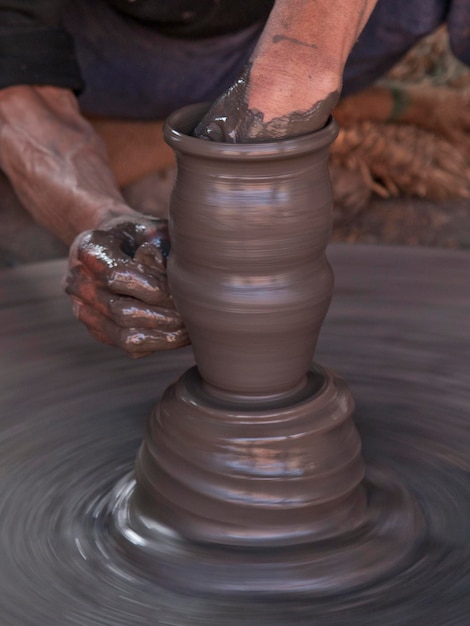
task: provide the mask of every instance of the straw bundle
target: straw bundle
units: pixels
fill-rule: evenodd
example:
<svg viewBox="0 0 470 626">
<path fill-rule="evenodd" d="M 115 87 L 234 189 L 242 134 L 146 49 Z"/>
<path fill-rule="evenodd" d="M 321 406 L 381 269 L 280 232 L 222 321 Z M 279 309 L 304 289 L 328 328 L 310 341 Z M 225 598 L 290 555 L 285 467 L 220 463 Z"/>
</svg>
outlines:
<svg viewBox="0 0 470 626">
<path fill-rule="evenodd" d="M 333 147 L 331 155 L 331 163 L 333 167 L 340 166 L 347 170 L 358 172 L 363 182 L 374 192 L 383 198 L 405 194 L 437 200 L 444 200 L 450 197 L 470 198 L 470 165 L 464 149 L 460 149 L 445 139 L 416 127 L 402 124 L 380 124 L 369 122 L 361 122 L 350 128 L 342 129 Z"/>
<path fill-rule="evenodd" d="M 349 218 L 364 209 L 373 192 L 381 197 L 416 196 L 438 201 L 470 197 L 470 143 L 466 134 L 458 142 L 440 136 L 438 129 L 434 132 L 406 124 L 361 121 L 341 129 L 331 151 L 330 169 L 334 184 L 337 213 L 342 209 L 349 212 Z M 470 71 L 453 57 L 449 50 L 446 30 L 440 29 L 435 34 L 419 43 L 389 75 L 394 81 L 398 79 L 404 83 L 452 87 L 458 89 L 461 106 L 468 106 L 470 82 Z"/>
</svg>

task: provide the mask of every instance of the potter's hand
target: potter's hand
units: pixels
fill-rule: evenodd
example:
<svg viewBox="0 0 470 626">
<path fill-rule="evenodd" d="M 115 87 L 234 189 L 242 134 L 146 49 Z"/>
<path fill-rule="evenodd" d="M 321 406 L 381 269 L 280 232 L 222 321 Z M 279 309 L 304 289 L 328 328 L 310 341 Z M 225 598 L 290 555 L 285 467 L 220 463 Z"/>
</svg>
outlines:
<svg viewBox="0 0 470 626">
<path fill-rule="evenodd" d="M 269 115 L 264 104 L 259 108 L 250 104 L 250 98 L 257 90 L 252 68 L 250 63 L 237 80 L 211 107 L 194 131 L 194 136 L 209 140 L 230 143 L 250 143 L 276 140 L 306 134 L 322 128 L 326 123 L 338 99 L 340 77 L 336 86 L 321 87 L 315 95 L 308 94 L 306 103 L 299 109 L 295 109 L 295 102 L 288 97 L 283 101 L 278 114 Z M 268 102 L 272 102 L 276 95 L 263 87 L 261 98 Z M 275 68 L 267 67 L 266 72 L 276 72 Z M 297 91 L 301 91 L 300 83 L 296 83 Z"/>
<path fill-rule="evenodd" d="M 248 64 L 240 77 L 214 104 L 194 131 L 195 136 L 216 141 L 235 143 L 267 141 L 297 136 L 313 132 L 323 127 L 338 100 L 345 63 L 351 49 L 374 7 L 376 0 L 317 0 L 313 2 L 293 2 L 289 0 L 276 0 L 266 25 Z"/>
<path fill-rule="evenodd" d="M 97 340 L 120 347 L 131 357 L 144 356 L 158 350 L 178 348 L 188 344 L 189 340 L 180 317 L 174 308 L 166 277 L 166 260 L 169 250 L 167 221 L 149 218 L 132 218 L 125 216 L 105 221 L 98 229 L 84 232 L 76 238 L 70 250 L 69 269 L 66 279 L 66 291 L 74 301 L 74 312 Z"/>
</svg>

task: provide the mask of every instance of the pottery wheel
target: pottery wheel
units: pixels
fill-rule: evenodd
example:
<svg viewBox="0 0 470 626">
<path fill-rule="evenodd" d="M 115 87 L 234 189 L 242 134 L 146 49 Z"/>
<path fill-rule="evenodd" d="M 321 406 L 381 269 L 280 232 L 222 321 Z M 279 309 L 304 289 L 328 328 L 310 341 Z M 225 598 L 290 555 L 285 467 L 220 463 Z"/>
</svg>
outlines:
<svg viewBox="0 0 470 626">
<path fill-rule="evenodd" d="M 193 363 L 190 350 L 159 354 L 142 361 L 131 361 L 110 348 L 94 343 L 71 316 L 69 303 L 59 286 L 65 265 L 55 262 L 9 270 L 0 274 L 0 357 L 1 379 L 0 416 L 0 609 L 2 626 L 72 625 L 145 626 L 232 626 L 251 625 L 385 626 L 398 625 L 465 626 L 470 616 L 470 489 L 469 477 L 470 335 L 470 255 L 462 252 L 400 248 L 331 246 L 328 254 L 336 275 L 337 290 L 323 329 L 316 360 L 338 371 L 349 384 L 357 404 L 356 421 L 363 439 L 365 459 L 397 473 L 417 499 L 426 518 L 427 537 L 424 551 L 406 571 L 361 591 L 319 600 L 249 602 L 178 595 L 168 591 L 128 564 L 123 555 L 111 549 L 103 508 L 113 485 L 131 470 L 147 414 L 168 385 Z"/>
</svg>

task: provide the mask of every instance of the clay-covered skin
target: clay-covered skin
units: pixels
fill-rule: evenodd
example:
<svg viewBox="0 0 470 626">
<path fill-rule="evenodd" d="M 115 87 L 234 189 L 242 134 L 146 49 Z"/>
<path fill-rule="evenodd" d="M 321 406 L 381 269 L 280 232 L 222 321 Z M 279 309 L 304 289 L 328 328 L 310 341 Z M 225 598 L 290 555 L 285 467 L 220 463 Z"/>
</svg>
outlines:
<svg viewBox="0 0 470 626">
<path fill-rule="evenodd" d="M 248 107 L 248 94 L 250 79 L 251 64 L 248 64 L 237 80 L 213 105 L 194 130 L 194 136 L 213 141 L 232 143 L 249 143 L 267 141 L 304 135 L 322 128 L 326 123 L 339 98 L 339 91 L 334 91 L 325 98 L 316 102 L 307 111 L 294 111 L 267 121 L 263 112 L 257 109 Z"/>
<path fill-rule="evenodd" d="M 74 299 L 74 313 L 97 340 L 120 347 L 132 357 L 144 356 L 154 351 L 178 348 L 190 342 L 180 317 L 174 308 L 166 277 L 166 261 L 170 248 L 167 221 L 148 217 L 133 220 L 126 216 L 109 220 L 98 229 L 82 233 L 72 245 L 69 258 L 69 269 L 66 279 L 66 292 Z"/>
<path fill-rule="evenodd" d="M 255 49 L 239 78 L 215 103 L 194 131 L 195 136 L 220 142 L 241 143 L 261 142 L 307 134 L 323 128 L 339 98 L 344 68 L 349 53 L 366 22 L 375 4 L 375 0 L 296 0 L 277 0 L 273 8 Z"/>
</svg>

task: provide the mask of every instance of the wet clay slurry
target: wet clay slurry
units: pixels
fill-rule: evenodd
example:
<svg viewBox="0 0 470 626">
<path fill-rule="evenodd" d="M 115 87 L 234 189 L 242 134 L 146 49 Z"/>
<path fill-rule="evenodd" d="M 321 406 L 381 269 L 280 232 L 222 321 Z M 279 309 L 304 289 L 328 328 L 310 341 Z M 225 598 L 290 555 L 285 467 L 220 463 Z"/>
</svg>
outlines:
<svg viewBox="0 0 470 626">
<path fill-rule="evenodd" d="M 231 88 L 218 99 L 198 123 L 193 132 L 194 136 L 212 141 L 230 143 L 255 143 L 265 141 L 271 142 L 276 139 L 296 137 L 323 128 L 327 122 L 331 112 L 339 101 L 339 93 L 335 91 L 329 94 L 326 98 L 315 103 L 306 111 L 295 111 L 265 122 L 263 113 L 255 109 L 249 109 L 247 102 L 247 95 L 251 69 L 249 62 Z"/>
<path fill-rule="evenodd" d="M 328 148 L 338 129 L 332 119 L 322 130 L 298 138 L 269 143 L 236 145 L 200 141 L 189 134 L 205 108 L 197 104 L 171 115 L 164 134 L 178 156 L 178 175 L 170 206 L 171 253 L 168 264 L 168 277 L 175 304 L 189 332 L 197 365 L 167 390 L 149 420 L 133 478 L 116 487 L 112 519 L 112 532 L 132 561 L 145 563 L 144 569 L 172 588 L 208 594 L 297 594 L 324 595 L 360 586 L 407 565 L 416 555 L 423 533 L 423 519 L 413 499 L 394 477 L 370 467 L 365 477 L 359 437 L 352 419 L 354 404 L 346 384 L 328 369 L 311 365 L 318 337 L 333 292 L 333 274 L 324 254 L 330 232 L 332 198 L 327 169 Z"/>
<path fill-rule="evenodd" d="M 133 362 L 118 351 L 94 342 L 72 316 L 61 286 L 65 263 L 31 265 L 0 272 L 0 520 L 0 610 L 2 626 L 254 626 L 409 626 L 464 626 L 470 613 L 470 558 L 469 405 L 470 296 L 468 288 L 470 254 L 463 252 L 405 248 L 331 245 L 327 252 L 336 276 L 335 294 L 319 338 L 317 360 L 342 373 L 350 385 L 357 404 L 355 418 L 361 435 L 366 466 L 376 465 L 396 474 L 418 499 L 428 522 L 425 552 L 412 566 L 366 588 L 331 597 L 298 599 L 294 601 L 232 600 L 222 594 L 209 599 L 169 591 L 146 575 L 142 563 L 135 566 L 117 549 L 107 525 L 106 507 L 114 484 L 132 470 L 145 418 L 166 387 L 194 363 L 190 349 L 164 353 Z"/>
</svg>

